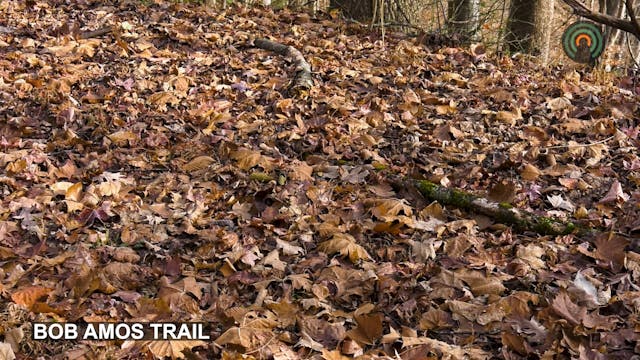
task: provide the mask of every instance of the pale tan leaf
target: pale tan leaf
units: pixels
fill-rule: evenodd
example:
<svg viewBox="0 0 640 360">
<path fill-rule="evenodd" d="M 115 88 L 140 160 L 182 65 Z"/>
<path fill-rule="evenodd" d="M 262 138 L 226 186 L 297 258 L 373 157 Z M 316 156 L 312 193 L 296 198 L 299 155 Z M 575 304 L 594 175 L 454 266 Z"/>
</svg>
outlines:
<svg viewBox="0 0 640 360">
<path fill-rule="evenodd" d="M 4 335 L 5 337 L 5 342 L 10 344 L 13 351 L 18 352 L 20 347 L 20 343 L 24 337 L 24 333 L 21 327 L 17 327 L 6 330 Z M 0 356 L 0 359 L 2 359 L 2 356 Z M 2 352 L 0 349 L 0 354 Z"/>
<path fill-rule="evenodd" d="M 134 133 L 130 131 L 126 131 L 122 130 L 111 134 L 107 136 L 113 143 L 119 146 L 124 146 L 128 144 L 133 144 L 138 138 L 138 136 Z"/>
<path fill-rule="evenodd" d="M 75 184 L 72 182 L 63 181 L 59 181 L 54 183 L 49 186 L 52 191 L 53 191 L 54 195 L 66 195 L 67 190 L 72 186 Z"/>
<path fill-rule="evenodd" d="M 15 354 L 10 344 L 5 342 L 0 342 L 0 359 L 5 360 L 12 360 L 16 359 Z"/>
</svg>

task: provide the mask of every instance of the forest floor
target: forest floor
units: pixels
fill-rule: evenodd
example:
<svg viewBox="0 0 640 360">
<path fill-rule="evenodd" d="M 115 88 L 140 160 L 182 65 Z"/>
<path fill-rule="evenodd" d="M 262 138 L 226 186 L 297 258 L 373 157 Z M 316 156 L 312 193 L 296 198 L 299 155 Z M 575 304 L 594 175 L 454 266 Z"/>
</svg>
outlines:
<svg viewBox="0 0 640 360">
<path fill-rule="evenodd" d="M 0 358 L 138 358 L 241 359 L 570 359 L 628 359 L 639 353 L 640 201 L 638 98 L 619 81 L 560 67 L 542 68 L 526 58 L 488 58 L 481 48 L 436 47 L 388 32 L 383 42 L 378 33 L 330 14 L 310 15 L 282 10 L 234 7 L 225 11 L 167 2 L 40 1 L 0 1 L 0 278 Z M 599 229 L 589 236 L 547 236 L 517 232 L 486 217 L 426 201 L 415 188 L 398 186 L 402 179 L 425 179 L 537 214 Z M 204 322 L 211 340 L 149 341 L 32 340 L 33 322 L 125 322 Z M 313 68 L 314 88 L 294 93 L 288 88 L 294 69 L 281 56 L 250 46 L 261 37 L 298 48 Z"/>
</svg>

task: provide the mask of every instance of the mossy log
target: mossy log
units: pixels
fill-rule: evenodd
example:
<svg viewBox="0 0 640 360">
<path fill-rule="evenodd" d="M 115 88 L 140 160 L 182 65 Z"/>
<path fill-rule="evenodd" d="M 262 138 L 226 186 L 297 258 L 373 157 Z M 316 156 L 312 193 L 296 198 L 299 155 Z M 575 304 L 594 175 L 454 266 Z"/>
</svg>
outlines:
<svg viewBox="0 0 640 360">
<path fill-rule="evenodd" d="M 453 206 L 470 212 L 484 215 L 489 217 L 495 221 L 510 226 L 516 231 L 520 232 L 529 231 L 542 235 L 565 235 L 573 233 L 581 235 L 586 234 L 587 230 L 578 226 L 571 222 L 564 222 L 552 218 L 541 216 L 518 210 L 507 204 L 492 202 L 484 198 L 455 189 L 446 188 L 425 180 L 419 180 L 415 184 L 420 193 L 427 199 L 431 201 L 437 201 L 443 205 Z"/>
<path fill-rule="evenodd" d="M 305 59 L 301 52 L 296 48 L 265 39 L 256 39 L 253 44 L 256 47 L 274 52 L 286 58 L 295 65 L 295 74 L 290 88 L 290 92 L 297 93 L 311 89 L 313 85 L 313 82 L 311 70 L 311 66 Z"/>
</svg>

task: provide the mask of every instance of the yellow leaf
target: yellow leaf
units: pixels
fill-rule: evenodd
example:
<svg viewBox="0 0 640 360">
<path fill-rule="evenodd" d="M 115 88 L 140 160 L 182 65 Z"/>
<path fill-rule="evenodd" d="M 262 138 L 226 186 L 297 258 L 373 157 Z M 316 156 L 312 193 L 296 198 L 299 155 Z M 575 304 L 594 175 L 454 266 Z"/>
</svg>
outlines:
<svg viewBox="0 0 640 360">
<path fill-rule="evenodd" d="M 65 199 L 77 202 L 80 201 L 82 193 L 83 186 L 81 182 L 79 182 L 72 185 L 68 188 L 67 189 L 65 193 Z"/>
<path fill-rule="evenodd" d="M 64 195 L 66 196 L 67 191 L 70 187 L 74 185 L 74 182 L 60 181 L 50 185 L 50 189 L 53 191 L 54 195 Z"/>
<path fill-rule="evenodd" d="M 21 172 L 26 169 L 27 165 L 27 163 L 25 159 L 20 159 L 15 161 L 8 164 L 5 169 L 6 169 L 7 173 L 12 174 L 16 174 Z"/>
</svg>

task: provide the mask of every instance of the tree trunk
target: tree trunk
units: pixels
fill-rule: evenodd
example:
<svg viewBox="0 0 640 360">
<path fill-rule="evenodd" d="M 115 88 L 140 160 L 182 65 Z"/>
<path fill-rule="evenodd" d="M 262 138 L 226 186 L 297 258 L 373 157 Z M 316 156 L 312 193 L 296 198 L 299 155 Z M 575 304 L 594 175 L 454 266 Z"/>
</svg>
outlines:
<svg viewBox="0 0 640 360">
<path fill-rule="evenodd" d="M 512 52 L 516 52 L 533 53 L 534 47 L 535 29 L 536 11 L 540 0 L 511 0 L 510 11 L 508 25 L 508 32 L 506 38 L 507 49 Z"/>
<path fill-rule="evenodd" d="M 364 22 L 371 22 L 376 25 L 405 31 L 422 24 L 422 20 L 423 11 L 428 8 L 429 4 L 432 0 L 331 0 L 330 4 L 332 8 L 338 8 L 342 10 L 346 16 Z M 381 12 L 381 4 L 383 4 Z"/>
<path fill-rule="evenodd" d="M 535 48 L 540 51 L 540 59 L 545 66 L 548 63 L 551 46 L 551 36 L 554 30 L 553 25 L 553 21 L 555 14 L 555 0 L 547 0 L 545 1 L 538 1 L 538 7 L 536 10 L 536 23 Z"/>
<path fill-rule="evenodd" d="M 600 0 L 600 12 L 619 18 L 623 17 L 625 13 L 625 6 L 623 1 L 619 0 Z M 605 45 L 614 44 L 618 43 L 620 38 L 621 30 L 614 28 L 606 27 L 604 34 L 603 34 Z"/>
<path fill-rule="evenodd" d="M 376 0 L 364 0 L 360 1 L 356 0 L 330 0 L 330 7 L 340 9 L 346 17 L 360 21 L 371 21 L 373 14 L 373 2 Z"/>
<path fill-rule="evenodd" d="M 448 5 L 448 14 L 447 25 L 449 32 L 462 34 L 466 37 L 474 39 L 478 29 L 480 12 L 479 11 L 480 5 L 479 0 L 449 0 Z"/>
</svg>

